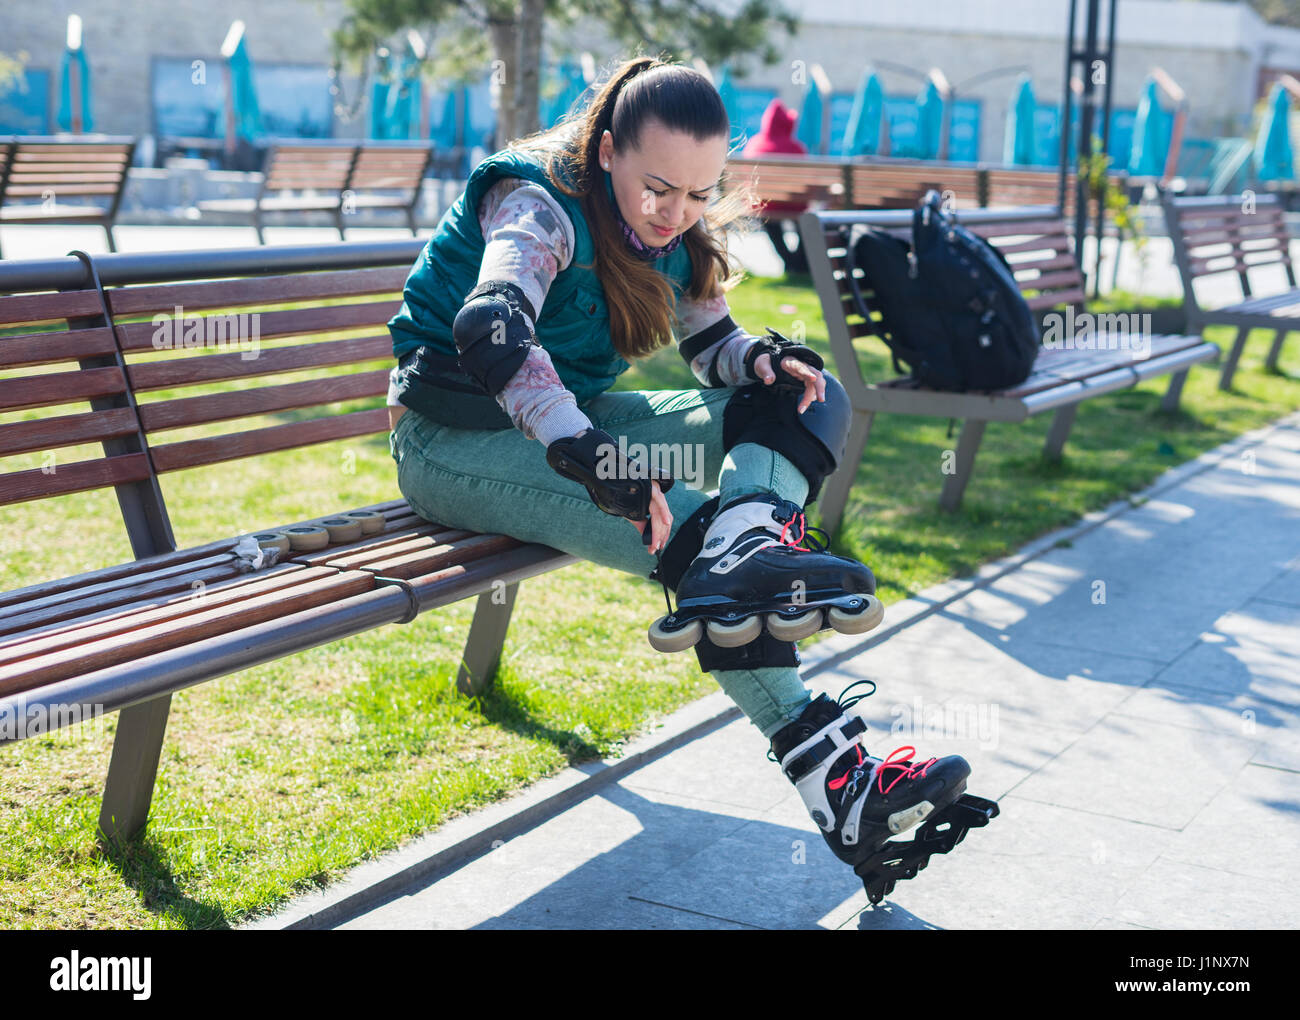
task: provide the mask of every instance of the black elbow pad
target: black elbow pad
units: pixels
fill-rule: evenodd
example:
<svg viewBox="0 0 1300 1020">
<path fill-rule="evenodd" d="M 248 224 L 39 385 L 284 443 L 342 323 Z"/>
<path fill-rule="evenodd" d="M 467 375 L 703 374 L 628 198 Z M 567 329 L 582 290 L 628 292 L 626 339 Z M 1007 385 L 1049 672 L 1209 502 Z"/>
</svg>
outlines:
<svg viewBox="0 0 1300 1020">
<path fill-rule="evenodd" d="M 532 322 L 532 307 L 518 287 L 509 283 L 494 281 L 479 285 L 467 295 L 466 302 L 453 321 L 452 332 L 462 370 L 477 382 L 495 399 L 524 362 L 530 347 L 536 343 Z"/>
</svg>

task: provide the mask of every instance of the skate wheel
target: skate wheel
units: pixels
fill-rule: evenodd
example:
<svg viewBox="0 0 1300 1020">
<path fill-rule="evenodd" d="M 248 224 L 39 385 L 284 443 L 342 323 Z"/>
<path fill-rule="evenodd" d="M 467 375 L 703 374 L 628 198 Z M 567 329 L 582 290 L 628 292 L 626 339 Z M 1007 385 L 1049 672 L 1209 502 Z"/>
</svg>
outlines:
<svg viewBox="0 0 1300 1020">
<path fill-rule="evenodd" d="M 806 638 L 819 631 L 822 626 L 822 612 L 820 608 L 815 608 L 796 616 L 786 616 L 776 613 L 768 613 L 766 620 L 768 630 L 777 640 L 794 642 Z"/>
<path fill-rule="evenodd" d="M 863 633 L 876 627 L 883 619 L 884 611 L 883 604 L 872 595 L 861 594 L 857 597 L 864 599 L 865 607 L 856 612 L 846 611 L 837 606 L 831 606 L 828 612 L 828 621 L 833 628 L 840 633 L 853 634 Z"/>
<path fill-rule="evenodd" d="M 670 628 L 663 626 L 665 617 L 661 617 L 652 624 L 648 633 L 649 642 L 658 652 L 673 653 L 683 651 L 694 646 L 702 638 L 703 626 L 699 620 L 692 620 L 687 625 Z"/>
<path fill-rule="evenodd" d="M 709 639 L 717 646 L 726 648 L 737 647 L 747 644 L 757 639 L 761 632 L 763 623 L 761 616 L 753 615 L 733 625 L 710 620 L 707 626 Z"/>
</svg>

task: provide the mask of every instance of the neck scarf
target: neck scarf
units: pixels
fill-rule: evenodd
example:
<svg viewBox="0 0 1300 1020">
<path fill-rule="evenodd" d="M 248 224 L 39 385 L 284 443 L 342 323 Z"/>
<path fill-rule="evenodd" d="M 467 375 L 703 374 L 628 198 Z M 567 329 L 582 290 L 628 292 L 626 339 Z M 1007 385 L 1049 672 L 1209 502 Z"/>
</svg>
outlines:
<svg viewBox="0 0 1300 1020">
<path fill-rule="evenodd" d="M 683 235 L 678 233 L 666 244 L 661 247 L 655 247 L 644 244 L 629 224 L 622 217 L 613 193 L 611 175 L 604 171 L 606 192 L 621 228 L 628 248 L 638 257 L 647 261 L 652 261 L 671 254 L 681 243 Z"/>
</svg>

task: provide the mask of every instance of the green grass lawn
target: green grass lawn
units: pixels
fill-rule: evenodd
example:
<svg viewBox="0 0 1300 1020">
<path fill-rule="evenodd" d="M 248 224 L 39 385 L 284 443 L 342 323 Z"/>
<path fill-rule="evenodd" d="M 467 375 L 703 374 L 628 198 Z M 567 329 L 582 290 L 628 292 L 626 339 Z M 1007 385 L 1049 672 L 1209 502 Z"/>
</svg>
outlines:
<svg viewBox="0 0 1300 1020">
<path fill-rule="evenodd" d="M 456 693 L 454 673 L 473 609 L 472 600 L 175 694 L 147 835 L 123 852 L 103 847 L 93 835 L 116 716 L 83 731 L 65 731 L 0 750 L 0 927 L 230 927 L 342 874 L 351 866 L 575 762 L 612 754 L 658 718 L 717 688 L 690 654 L 668 657 L 651 651 L 644 630 L 664 609 L 660 586 L 590 564 L 577 564 L 522 584 L 497 686 L 479 701 Z M 961 514 L 947 515 L 937 509 L 943 451 L 956 447 L 946 421 L 878 416 L 834 548 L 873 567 L 886 605 L 988 561 L 1152 481 L 1165 469 L 1300 407 L 1300 347 L 1292 338 L 1277 375 L 1262 371 L 1268 336 L 1260 331 L 1248 347 L 1230 394 L 1217 391 L 1217 368 L 1193 368 L 1178 415 L 1158 412 L 1164 379 L 1082 404 L 1063 463 L 1046 465 L 1039 456 L 1051 416 L 988 428 Z M 337 443 L 167 476 L 163 483 L 180 544 L 189 545 L 398 496 L 385 440 Z M 131 559 L 110 492 L 0 509 L 0 590 Z M 818 304 L 805 277 L 780 281 L 750 279 L 730 295 L 734 317 L 754 333 L 770 325 L 829 354 Z M 681 356 L 668 349 L 626 373 L 617 389 L 695 387 Z M 882 344 L 865 341 L 860 362 L 868 379 L 888 375 Z M 1221 329 L 1208 335 L 1222 346 L 1230 337 Z"/>
</svg>

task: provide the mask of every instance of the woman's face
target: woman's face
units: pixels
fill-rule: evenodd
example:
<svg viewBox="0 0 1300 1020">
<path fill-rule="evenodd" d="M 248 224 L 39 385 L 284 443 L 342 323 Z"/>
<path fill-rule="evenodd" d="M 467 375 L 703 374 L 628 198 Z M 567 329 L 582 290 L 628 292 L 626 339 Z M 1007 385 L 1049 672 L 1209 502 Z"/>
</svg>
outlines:
<svg viewBox="0 0 1300 1020">
<path fill-rule="evenodd" d="M 615 154 L 611 132 L 604 131 L 599 148 L 600 165 L 611 174 L 613 190 L 621 215 L 646 246 L 661 247 L 693 226 L 703 214 L 726 165 L 727 137 L 723 134 L 700 142 L 687 134 L 670 130 L 660 121 L 650 118 L 641 132 L 640 147 Z"/>
</svg>

